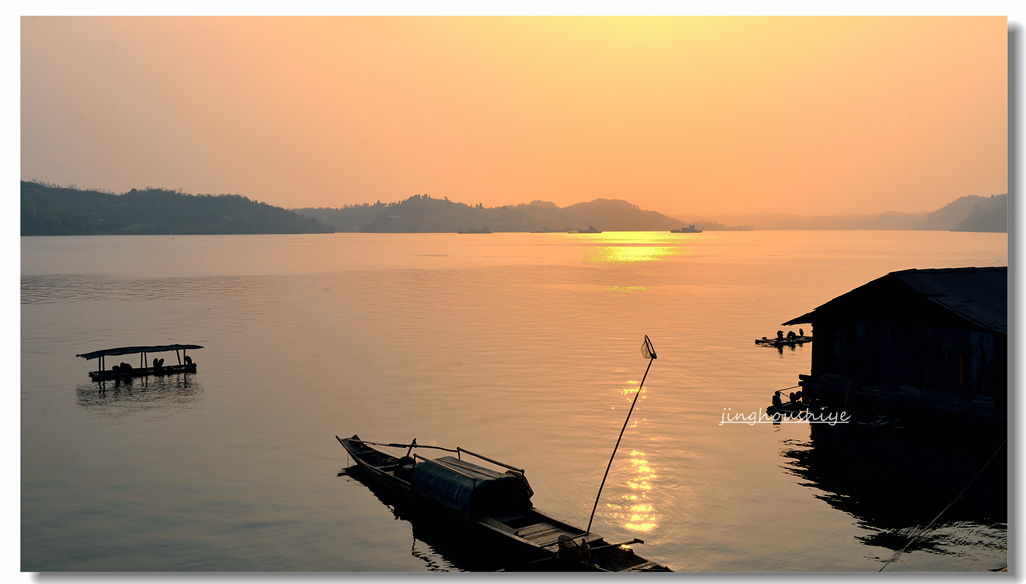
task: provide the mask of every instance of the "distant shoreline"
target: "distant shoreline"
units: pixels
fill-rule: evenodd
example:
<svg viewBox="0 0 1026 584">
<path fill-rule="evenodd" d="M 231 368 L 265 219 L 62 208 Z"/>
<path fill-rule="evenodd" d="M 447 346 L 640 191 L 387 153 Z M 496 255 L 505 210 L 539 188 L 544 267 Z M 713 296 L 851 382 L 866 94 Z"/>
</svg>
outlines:
<svg viewBox="0 0 1026 584">
<path fill-rule="evenodd" d="M 466 235 L 457 232 L 437 231 L 397 232 L 344 232 L 270 233 L 263 232 L 243 233 L 155 233 L 109 234 L 102 233 L 49 235 L 45 234 L 21 234 L 20 237 L 129 237 L 133 236 L 146 237 L 230 236 L 277 235 L 437 235 L 441 234 Z M 723 230 L 707 230 L 707 233 L 752 232 L 841 232 L 845 231 L 856 232 L 904 232 L 939 233 L 989 233 L 1007 235 L 1007 231 L 984 231 L 925 229 L 830 229 L 796 228 L 792 229 L 778 228 L 767 229 Z M 526 234 L 530 235 L 577 234 L 562 231 L 540 232 L 516 231 L 495 231 L 491 234 Z M 665 230 L 612 230 L 604 230 L 602 233 L 671 233 Z M 688 234 L 683 235 L 702 235 L 702 233 Z"/>
<path fill-rule="evenodd" d="M 670 231 L 691 225 L 703 232 L 734 231 L 931 231 L 1007 232 L 1007 195 L 964 196 L 936 211 L 924 214 L 886 213 L 868 216 L 726 215 L 718 220 L 673 218 L 618 199 L 598 199 L 561 208 L 553 203 L 537 200 L 527 204 L 492 207 L 475 206 L 418 194 L 396 203 L 377 203 L 328 208 L 284 209 L 236 195 L 193 195 L 162 189 L 132 190 L 121 195 L 95 190 L 89 191 L 30 181 L 21 181 L 21 236 L 110 235 L 199 235 L 342 233 L 533 233 Z"/>
</svg>

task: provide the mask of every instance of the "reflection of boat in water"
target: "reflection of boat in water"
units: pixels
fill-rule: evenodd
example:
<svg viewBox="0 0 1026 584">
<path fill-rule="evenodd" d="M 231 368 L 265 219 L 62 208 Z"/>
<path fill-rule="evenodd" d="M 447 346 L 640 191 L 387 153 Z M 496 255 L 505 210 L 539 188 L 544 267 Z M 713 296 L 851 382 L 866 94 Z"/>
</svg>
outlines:
<svg viewBox="0 0 1026 584">
<path fill-rule="evenodd" d="M 518 569 L 570 569 L 600 571 L 670 571 L 666 567 L 638 556 L 627 545 L 644 542 L 636 539 L 622 544 L 609 544 L 600 536 L 575 527 L 536 510 L 530 502 L 533 492 L 524 475 L 524 471 L 462 449 L 450 449 L 412 444 L 391 444 L 381 445 L 360 440 L 358 436 L 343 439 L 336 437 L 356 463 L 370 478 L 418 510 L 426 511 L 488 540 L 510 565 Z M 411 453 L 417 447 L 444 450 L 458 455 L 429 459 Z M 506 469 L 503 473 L 462 460 L 461 454 L 467 454 Z M 371 447 L 371 444 L 408 449 L 406 456 L 396 457 Z"/>
<path fill-rule="evenodd" d="M 671 230 L 670 233 L 702 233 L 702 230 L 695 227 L 692 223 L 691 225 Z"/>
<path fill-rule="evenodd" d="M 196 365 L 186 353 L 190 349 L 200 349 L 204 347 L 197 345 L 174 344 L 168 345 L 122 347 L 75 355 L 87 360 L 98 359 L 99 370 L 89 372 L 90 378 L 95 381 L 181 373 L 196 373 Z M 109 356 L 132 355 L 140 355 L 140 366 L 137 368 L 128 363 L 123 362 L 109 369 L 105 369 L 105 358 Z M 153 358 L 152 366 L 148 366 L 147 359 L 149 354 L 175 351 L 179 364 L 163 366 L 163 358 Z"/>
<path fill-rule="evenodd" d="M 168 375 L 164 376 L 118 379 L 111 384 L 107 381 L 87 382 L 76 389 L 78 406 L 123 412 L 151 410 L 155 407 L 177 407 L 194 402 L 200 398 L 202 387 L 195 379 L 188 375 Z"/>
</svg>

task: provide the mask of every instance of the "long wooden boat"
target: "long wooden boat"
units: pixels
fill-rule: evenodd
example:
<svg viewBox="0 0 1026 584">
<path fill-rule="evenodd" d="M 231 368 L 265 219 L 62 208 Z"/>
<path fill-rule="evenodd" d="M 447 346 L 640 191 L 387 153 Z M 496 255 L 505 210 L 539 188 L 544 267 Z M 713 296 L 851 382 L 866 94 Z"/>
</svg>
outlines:
<svg viewBox="0 0 1026 584">
<path fill-rule="evenodd" d="M 182 373 L 194 373 L 198 370 L 195 362 L 186 354 L 187 350 L 202 349 L 202 346 L 190 344 L 173 344 L 167 345 L 122 347 L 97 351 L 75 355 L 87 360 L 98 359 L 99 370 L 89 372 L 89 377 L 94 381 L 125 379 L 129 378 L 156 375 L 164 375 Z M 105 365 L 105 358 L 109 356 L 132 355 L 140 355 L 140 365 L 136 367 L 124 362 L 107 369 Z M 152 362 L 148 362 L 148 355 L 156 353 L 169 352 L 174 351 L 177 357 L 178 364 L 163 365 L 163 358 L 154 358 Z"/>
<path fill-rule="evenodd" d="M 530 501 L 533 492 L 525 476 L 525 471 L 460 448 L 452 449 L 412 444 L 380 444 L 364 441 L 355 435 L 345 439 L 336 437 L 358 466 L 374 481 L 417 508 L 428 510 L 488 539 L 510 559 L 511 564 L 529 569 L 532 565 L 545 568 L 553 562 L 565 569 L 608 572 L 672 571 L 667 567 L 638 556 L 629 546 L 644 541 L 637 539 L 622 543 L 608 543 L 599 535 L 590 533 L 538 511 Z M 457 454 L 428 459 L 412 452 L 414 448 L 433 448 Z M 463 460 L 463 455 L 469 455 L 506 469 L 500 472 Z M 405 456 L 397 457 L 372 447 L 374 445 L 408 449 Z"/>
</svg>

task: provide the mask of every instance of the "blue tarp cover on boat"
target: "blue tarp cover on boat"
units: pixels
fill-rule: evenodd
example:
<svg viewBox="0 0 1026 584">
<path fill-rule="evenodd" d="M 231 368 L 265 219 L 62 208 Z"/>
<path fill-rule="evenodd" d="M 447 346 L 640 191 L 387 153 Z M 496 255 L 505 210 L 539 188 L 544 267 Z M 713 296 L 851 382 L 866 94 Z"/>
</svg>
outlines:
<svg viewBox="0 0 1026 584">
<path fill-rule="evenodd" d="M 448 506 L 473 515 L 490 515 L 510 511 L 519 506 L 528 506 L 533 493 L 525 477 L 513 471 L 501 473 L 449 456 L 428 460 L 417 465 L 411 478 L 411 487 L 414 492 L 442 503 Z"/>
</svg>

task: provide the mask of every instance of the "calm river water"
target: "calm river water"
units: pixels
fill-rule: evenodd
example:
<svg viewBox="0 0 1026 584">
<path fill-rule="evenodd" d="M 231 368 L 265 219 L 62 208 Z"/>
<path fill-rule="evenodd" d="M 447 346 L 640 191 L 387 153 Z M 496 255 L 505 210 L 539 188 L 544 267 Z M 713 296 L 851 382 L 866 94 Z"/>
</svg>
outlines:
<svg viewBox="0 0 1026 584">
<path fill-rule="evenodd" d="M 593 530 L 613 540 L 645 539 L 638 552 L 678 571 L 878 571 L 915 529 L 931 520 L 968 482 L 963 473 L 933 474 L 934 464 L 906 467 L 900 448 L 885 462 L 847 454 L 811 437 L 808 423 L 719 425 L 725 411 L 749 413 L 765 409 L 774 390 L 793 386 L 810 368 L 811 345 L 783 351 L 755 346 L 754 338 L 774 335 L 781 323 L 888 272 L 900 269 L 1007 265 L 1007 235 L 939 232 L 757 232 L 552 234 L 364 234 L 243 236 L 41 237 L 21 239 L 21 558 L 24 571 L 373 571 L 486 570 L 500 566 L 395 513 L 361 482 L 343 471 L 350 463 L 334 435 L 463 447 L 527 469 L 537 507 L 582 526 L 586 524 L 603 471 L 647 363 L 638 349 L 647 333 L 658 353 L 604 489 Z M 967 506 L 955 505 L 919 544 L 888 566 L 887 571 L 982 571 L 1005 566 L 1007 542 L 1002 485 L 990 485 Z M 197 375 L 141 380 L 100 393 L 79 353 L 122 345 L 196 343 Z M 907 463 L 921 462 L 922 448 L 911 445 Z"/>
</svg>

